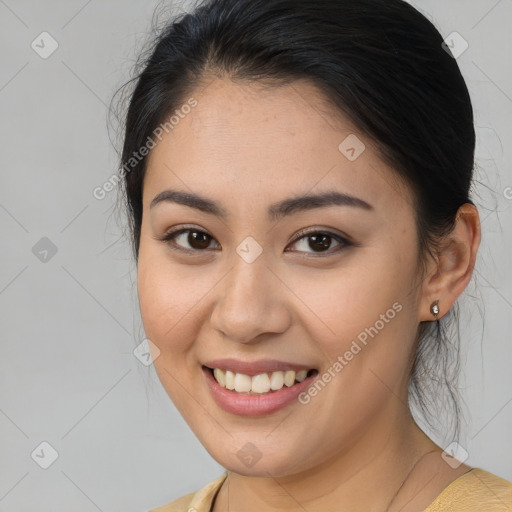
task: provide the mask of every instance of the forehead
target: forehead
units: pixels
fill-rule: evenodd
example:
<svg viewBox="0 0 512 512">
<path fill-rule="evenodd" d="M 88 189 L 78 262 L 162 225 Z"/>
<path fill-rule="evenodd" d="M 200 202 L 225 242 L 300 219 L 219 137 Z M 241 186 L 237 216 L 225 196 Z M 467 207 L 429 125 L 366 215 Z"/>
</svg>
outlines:
<svg viewBox="0 0 512 512">
<path fill-rule="evenodd" d="M 144 188 L 145 204 L 167 186 L 179 187 L 217 198 L 222 201 L 236 191 L 238 197 L 249 202 L 268 201 L 321 188 L 335 189 L 358 196 L 376 206 L 396 203 L 398 198 L 410 202 L 407 190 L 399 185 L 396 172 L 388 167 L 380 158 L 374 143 L 363 134 L 326 99 L 315 86 L 305 81 L 297 81 L 287 85 L 271 86 L 256 83 L 234 82 L 227 78 L 212 80 L 199 87 L 184 99 L 183 106 L 192 99 L 195 106 L 175 115 L 173 125 L 149 154 Z"/>
</svg>

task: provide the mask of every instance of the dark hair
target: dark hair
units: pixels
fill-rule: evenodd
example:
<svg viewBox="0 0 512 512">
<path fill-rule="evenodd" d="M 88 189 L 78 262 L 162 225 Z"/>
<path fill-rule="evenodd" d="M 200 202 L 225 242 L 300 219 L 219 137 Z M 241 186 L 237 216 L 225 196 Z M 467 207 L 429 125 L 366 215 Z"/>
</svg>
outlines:
<svg viewBox="0 0 512 512">
<path fill-rule="evenodd" d="M 233 80 L 255 81 L 272 86 L 307 79 L 369 139 L 373 141 L 384 159 L 396 172 L 400 182 L 406 183 L 414 193 L 419 252 L 420 280 L 424 278 L 426 255 L 435 256 L 439 241 L 452 230 L 458 209 L 465 203 L 473 204 L 469 197 L 473 171 L 475 140 L 472 106 L 467 88 L 455 60 L 442 45 L 443 38 L 431 22 L 404 0 L 210 0 L 170 21 L 157 35 L 140 72 L 134 79 L 136 85 L 130 99 L 126 117 L 121 163 L 124 178 L 122 194 L 127 208 L 133 253 L 137 262 L 142 218 L 142 194 L 147 158 L 129 161 L 152 136 L 155 129 L 193 93 L 194 89 L 214 76 L 226 76 Z M 439 418 L 434 411 L 445 406 L 441 392 L 447 393 L 455 419 L 454 435 L 459 435 L 461 409 L 458 403 L 455 383 L 458 372 L 458 342 L 451 342 L 446 330 L 452 320 L 458 320 L 458 304 L 440 321 L 419 324 L 408 392 L 430 425 Z"/>
</svg>

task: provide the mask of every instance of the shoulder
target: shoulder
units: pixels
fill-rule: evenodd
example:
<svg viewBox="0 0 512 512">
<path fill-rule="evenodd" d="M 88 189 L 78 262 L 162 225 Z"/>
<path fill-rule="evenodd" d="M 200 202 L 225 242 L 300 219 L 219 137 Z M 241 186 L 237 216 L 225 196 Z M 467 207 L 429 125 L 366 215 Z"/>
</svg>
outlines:
<svg viewBox="0 0 512 512">
<path fill-rule="evenodd" d="M 167 504 L 157 508 L 149 510 L 148 512 L 188 512 L 189 508 L 189 505 L 193 498 L 196 492 L 192 492 L 177 499 Z"/>
<path fill-rule="evenodd" d="M 210 512 L 210 508 L 214 498 L 227 476 L 227 471 L 218 478 L 210 482 L 200 489 L 194 492 L 185 495 L 167 504 L 157 508 L 149 510 L 148 512 L 188 512 L 192 510 L 195 512 Z"/>
<path fill-rule="evenodd" d="M 487 512 L 510 512 L 512 509 L 512 483 L 498 476 L 479 468 L 474 468 L 458 478 L 445 488 L 436 499 L 424 512 L 480 512 L 484 510 Z"/>
</svg>

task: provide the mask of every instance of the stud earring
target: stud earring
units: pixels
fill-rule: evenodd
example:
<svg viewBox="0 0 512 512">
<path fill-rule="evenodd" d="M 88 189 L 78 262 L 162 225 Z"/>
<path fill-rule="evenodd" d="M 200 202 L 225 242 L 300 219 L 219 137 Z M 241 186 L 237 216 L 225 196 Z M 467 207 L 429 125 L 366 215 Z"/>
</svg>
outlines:
<svg viewBox="0 0 512 512">
<path fill-rule="evenodd" d="M 430 311 L 436 320 L 439 313 L 439 300 L 437 300 L 433 302 L 430 307 Z"/>
</svg>

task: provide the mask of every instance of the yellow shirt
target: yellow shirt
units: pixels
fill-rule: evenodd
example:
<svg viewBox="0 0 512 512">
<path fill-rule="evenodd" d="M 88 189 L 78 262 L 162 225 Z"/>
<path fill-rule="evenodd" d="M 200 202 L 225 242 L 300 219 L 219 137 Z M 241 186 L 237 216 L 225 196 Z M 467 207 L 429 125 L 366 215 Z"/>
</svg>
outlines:
<svg viewBox="0 0 512 512">
<path fill-rule="evenodd" d="M 484 470 L 478 468 L 474 468 L 456 479 L 445 488 L 424 512 L 512 512 L 512 483 Z M 226 472 L 221 476 L 196 492 L 188 494 L 164 506 L 148 511 L 152 512 L 211 512 L 212 503 L 228 473 Z"/>
</svg>

